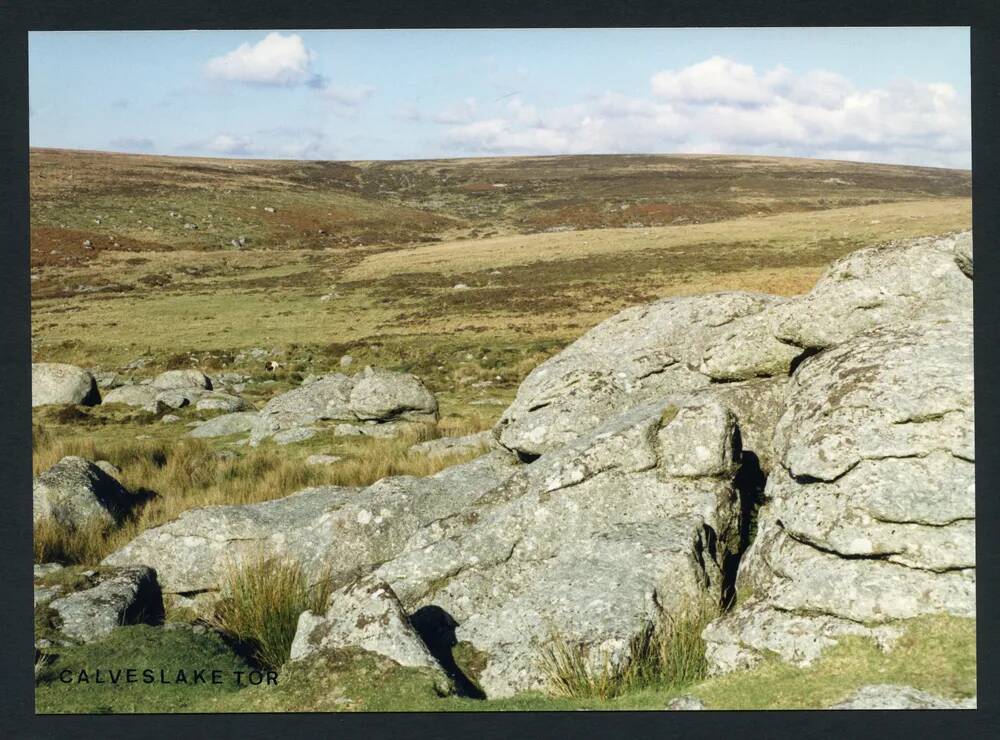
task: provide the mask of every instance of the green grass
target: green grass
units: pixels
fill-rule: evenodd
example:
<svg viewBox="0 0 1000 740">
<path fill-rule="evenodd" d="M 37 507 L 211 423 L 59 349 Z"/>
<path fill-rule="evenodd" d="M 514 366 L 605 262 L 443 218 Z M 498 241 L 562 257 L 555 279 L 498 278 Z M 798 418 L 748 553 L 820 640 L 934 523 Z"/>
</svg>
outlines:
<svg viewBox="0 0 1000 740">
<path fill-rule="evenodd" d="M 976 620 L 945 616 L 929 616 L 908 621 L 905 635 L 889 653 L 882 653 L 872 640 L 858 637 L 843 638 L 837 646 L 824 652 L 822 658 L 809 668 L 796 668 L 772 658 L 750 673 L 739 672 L 711 679 L 691 691 L 711 708 L 740 710 L 745 709 L 803 709 L 825 707 L 842 700 L 862 685 L 874 683 L 903 684 L 950 698 L 966 698 L 976 694 Z"/>
<path fill-rule="evenodd" d="M 40 713 L 117 713 L 190 711 L 201 706 L 200 711 L 211 711 L 217 700 L 224 695 L 238 692 L 233 671 L 251 671 L 251 666 L 239 657 L 217 636 L 211 633 L 195 634 L 189 629 L 167 630 L 163 628 L 141 625 L 118 628 L 104 639 L 82 646 L 60 648 L 53 650 L 36 680 L 36 711 Z M 157 678 L 161 669 L 175 677 L 180 668 L 188 674 L 197 669 L 219 670 L 225 673 L 226 681 L 221 685 L 146 684 L 142 683 L 96 684 L 96 669 L 130 668 L 154 670 Z M 63 683 L 59 675 L 79 676 L 80 670 L 86 670 L 91 681 L 87 683 Z"/>
<path fill-rule="evenodd" d="M 370 711 L 512 711 L 661 710 L 676 695 L 689 692 L 702 699 L 710 709 L 785 709 L 826 707 L 843 699 L 862 685 L 873 683 L 900 683 L 957 700 L 976 694 L 975 620 L 933 615 L 905 622 L 906 632 L 892 651 L 883 654 L 870 639 L 847 638 L 808 668 L 798 668 L 770 660 L 755 669 L 707 679 L 688 686 L 657 683 L 639 684 L 611 698 L 554 696 L 532 691 L 506 699 L 480 700 L 441 695 L 439 680 L 432 672 L 400 667 L 388 659 L 358 650 L 327 651 L 314 660 L 285 664 L 278 673 L 277 685 L 240 688 L 227 684 L 221 687 L 70 685 L 58 683 L 59 670 L 140 664 L 168 669 L 199 667 L 246 671 L 250 666 L 214 635 L 194 635 L 188 630 L 168 631 L 147 626 L 123 627 L 102 640 L 87 645 L 57 650 L 60 656 L 45 666 L 35 692 L 39 712 L 151 712 Z"/>
</svg>

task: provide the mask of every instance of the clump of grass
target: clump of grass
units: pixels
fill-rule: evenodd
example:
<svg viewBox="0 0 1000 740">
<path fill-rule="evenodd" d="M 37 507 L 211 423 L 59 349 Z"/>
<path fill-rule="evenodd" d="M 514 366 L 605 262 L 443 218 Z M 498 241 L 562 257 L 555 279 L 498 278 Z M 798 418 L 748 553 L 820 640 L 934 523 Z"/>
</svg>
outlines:
<svg viewBox="0 0 1000 740">
<path fill-rule="evenodd" d="M 105 526 L 97 524 L 84 527 L 70 528 L 46 517 L 33 526 L 33 544 L 34 562 L 39 563 L 57 562 L 64 563 L 97 563 L 105 556 L 105 548 L 109 533 Z"/>
<path fill-rule="evenodd" d="M 311 586 L 300 564 L 293 560 L 273 560 L 257 554 L 241 562 L 231 564 L 224 580 L 223 591 L 225 595 L 217 607 L 214 617 L 215 626 L 250 647 L 257 662 L 264 667 L 276 669 L 288 659 L 299 616 L 304 611 L 324 612 L 331 590 L 331 579 L 322 577 L 315 586 Z"/>
<path fill-rule="evenodd" d="M 660 618 L 631 639 L 626 656 L 616 663 L 606 654 L 594 659 L 588 646 L 570 641 L 554 630 L 541 652 L 540 665 L 548 680 L 550 693 L 562 697 L 611 699 L 625 693 L 653 687 L 676 690 L 696 683 L 704 679 L 707 669 L 704 643 L 700 635 L 707 624 L 719 615 L 719 607 L 707 599 L 697 601 L 674 616 L 661 611 Z"/>
</svg>

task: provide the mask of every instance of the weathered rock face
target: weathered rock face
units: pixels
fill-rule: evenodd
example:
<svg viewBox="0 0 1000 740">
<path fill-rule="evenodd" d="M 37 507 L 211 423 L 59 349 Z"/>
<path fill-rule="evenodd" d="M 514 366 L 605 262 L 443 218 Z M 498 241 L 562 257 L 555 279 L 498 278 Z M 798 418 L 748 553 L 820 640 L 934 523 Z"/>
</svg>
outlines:
<svg viewBox="0 0 1000 740">
<path fill-rule="evenodd" d="M 627 309 L 603 322 L 558 354 L 533 370 L 519 388 L 516 398 L 498 423 L 496 431 L 501 444 L 526 455 L 537 455 L 557 448 L 590 431 L 617 414 L 640 405 L 708 386 L 713 378 L 698 371 L 705 346 L 730 323 L 780 302 L 778 298 L 744 293 L 725 293 L 702 296 L 665 299 L 646 306 Z"/>
<path fill-rule="evenodd" d="M 64 527 L 79 528 L 94 525 L 110 526 L 120 521 L 136 501 L 134 497 L 115 479 L 95 464 L 80 457 L 68 456 L 40 475 L 33 481 L 33 522 L 37 524 L 46 519 L 52 519 Z"/>
<path fill-rule="evenodd" d="M 419 530 L 406 545 L 405 552 L 379 568 L 375 575 L 390 584 L 407 608 L 437 606 L 459 623 L 454 635 L 487 657 L 487 665 L 477 679 L 488 696 L 502 696 L 543 686 L 546 678 L 538 664 L 542 648 L 556 633 L 587 648 L 596 668 L 606 659 L 616 663 L 626 658 L 630 640 L 666 611 L 675 613 L 700 598 L 722 599 L 724 559 L 738 548 L 739 498 L 731 483 L 735 457 L 733 416 L 717 405 L 677 409 L 654 403 L 625 414 L 562 449 L 548 453 L 462 511 Z"/>
<path fill-rule="evenodd" d="M 391 587 L 369 576 L 332 593 L 326 614 L 318 615 L 306 610 L 300 617 L 290 653 L 291 661 L 301 660 L 319 651 L 331 648 L 356 647 L 388 657 L 403 666 L 441 670 L 439 665 L 414 629 Z"/>
<path fill-rule="evenodd" d="M 159 390 L 194 389 L 211 390 L 213 386 L 211 380 L 199 370 L 193 369 L 185 369 L 181 370 L 172 370 L 162 373 L 152 380 L 151 386 Z"/>
<path fill-rule="evenodd" d="M 533 456 L 555 448 L 591 430 L 618 412 L 661 398 L 683 403 L 682 394 L 714 384 L 788 375 L 797 361 L 813 352 L 838 344 L 861 332 L 892 323 L 942 315 L 971 314 L 971 232 L 953 237 L 915 240 L 904 245 L 861 250 L 834 263 L 808 295 L 786 300 L 744 293 L 724 293 L 662 300 L 649 305 L 625 310 L 602 323 L 529 374 L 495 429 L 500 442 L 510 449 Z M 766 449 L 747 446 L 765 459 Z"/>
<path fill-rule="evenodd" d="M 258 421 L 251 434 L 251 444 L 255 445 L 264 439 L 291 429 L 306 428 L 317 421 L 328 420 L 351 422 L 370 420 L 382 422 L 407 419 L 432 420 L 436 417 L 437 403 L 432 393 L 414 375 L 378 369 L 366 368 L 364 372 L 356 376 L 337 374 L 328 375 L 272 399 L 261 409 Z"/>
<path fill-rule="evenodd" d="M 72 641 L 86 643 L 108 634 L 116 627 L 123 624 L 156 623 L 162 620 L 164 609 L 155 571 L 147 567 L 139 566 L 95 574 L 96 585 L 48 602 L 48 608 L 56 615 L 56 625 L 60 632 Z"/>
<path fill-rule="evenodd" d="M 977 705 L 976 697 L 956 701 L 918 690 L 912 687 L 886 684 L 865 685 L 843 701 L 830 707 L 837 710 L 858 709 L 885 710 L 908 709 L 975 709 Z"/>
<path fill-rule="evenodd" d="M 88 371 L 72 365 L 56 363 L 32 363 L 32 407 L 50 404 L 71 404 L 94 405 L 100 403 L 100 396 L 95 379 Z"/>
<path fill-rule="evenodd" d="M 308 489 L 283 499 L 252 505 L 216 506 L 187 511 L 174 521 L 147 531 L 103 561 L 110 565 L 146 564 L 156 568 L 164 593 L 194 596 L 205 591 L 202 604 L 211 601 L 223 580 L 229 563 L 244 557 L 290 557 L 300 562 L 311 578 L 319 579 L 329 565 L 337 582 L 347 583 L 397 554 L 411 535 L 423 525 L 457 511 L 510 475 L 514 466 L 505 453 L 498 452 L 427 478 L 387 478 L 364 489 L 325 487 Z"/>
<path fill-rule="evenodd" d="M 844 264 L 862 264 L 870 280 L 879 274 L 877 259 L 886 260 L 886 276 L 906 285 L 898 260 L 905 256 L 918 269 L 939 270 L 941 283 L 930 287 L 926 305 L 908 294 L 893 300 L 910 301 L 911 316 L 894 318 L 892 324 L 862 332 L 804 361 L 793 375 L 773 440 L 778 463 L 768 478 L 757 538 L 741 562 L 737 588 L 750 598 L 736 610 L 709 626 L 704 635 L 714 673 L 755 665 L 768 650 L 792 662 L 806 665 L 843 634 L 866 634 L 885 644 L 898 634 L 893 622 L 931 612 L 975 617 L 974 421 L 971 283 L 953 260 L 954 239 L 893 252 L 869 250 Z M 937 292 L 943 284 L 951 294 Z"/>
</svg>

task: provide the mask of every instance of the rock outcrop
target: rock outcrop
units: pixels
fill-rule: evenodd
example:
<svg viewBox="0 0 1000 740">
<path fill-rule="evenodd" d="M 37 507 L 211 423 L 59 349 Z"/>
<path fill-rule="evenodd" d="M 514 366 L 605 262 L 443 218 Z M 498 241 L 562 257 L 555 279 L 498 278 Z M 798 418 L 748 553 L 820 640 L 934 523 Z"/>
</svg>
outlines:
<svg viewBox="0 0 1000 740">
<path fill-rule="evenodd" d="M 884 283 L 888 298 L 878 303 L 884 325 L 844 338 L 849 319 L 814 330 L 801 328 L 795 336 L 839 343 L 804 361 L 795 371 L 773 439 L 778 463 L 768 478 L 755 541 L 742 560 L 736 589 L 745 597 L 740 606 L 705 630 L 710 666 L 715 673 L 753 666 L 769 651 L 798 664 L 808 664 L 841 634 L 864 634 L 889 645 L 897 631 L 892 623 L 930 612 L 975 617 L 974 425 L 971 284 L 956 258 L 960 240 L 922 241 L 898 250 L 864 250 L 830 268 L 833 284 L 849 284 L 848 298 L 867 293 L 872 285 Z M 829 311 L 833 305 L 833 288 L 821 281 L 815 292 Z M 906 264 L 935 277 L 924 282 L 924 274 L 907 277 Z M 900 288 L 925 291 L 925 300 Z"/>
<path fill-rule="evenodd" d="M 166 594 L 195 603 L 214 599 L 229 563 L 244 556 L 294 557 L 314 581 L 330 573 L 340 590 L 324 615 L 303 615 L 296 654 L 348 645 L 417 662 L 427 659 L 407 628 L 420 620 L 420 636 L 441 632 L 479 657 L 475 680 L 489 698 L 545 687 L 546 676 L 538 657 L 556 636 L 579 649 L 594 669 L 625 662 L 636 637 L 698 602 L 737 603 L 703 632 L 710 669 L 717 673 L 755 665 L 765 653 L 806 665 L 845 635 L 870 636 L 887 650 L 902 633 L 901 620 L 927 613 L 973 616 L 975 604 L 974 413 L 972 375 L 971 234 L 863 250 L 834 263 L 808 295 L 787 299 L 738 292 L 667 300 L 625 311 L 601 324 L 529 374 L 492 434 L 502 448 L 428 478 L 388 477 L 364 489 L 314 488 L 265 504 L 200 508 L 145 533 L 104 561 L 114 565 L 144 563 L 156 568 Z M 388 422 L 434 416 L 436 405 L 416 380 L 379 370 L 356 376 L 330 375 L 271 400 L 255 420 L 251 439 L 310 433 L 323 420 Z M 429 650 L 443 667 L 439 644 Z"/>
<path fill-rule="evenodd" d="M 101 397 L 94 377 L 86 370 L 72 365 L 57 363 L 32 363 L 32 407 L 52 404 L 69 405 L 73 404 L 92 405 L 100 403 Z"/>
<path fill-rule="evenodd" d="M 33 483 L 33 523 L 39 523 L 50 518 L 62 526 L 74 529 L 96 526 L 109 527 L 119 522 L 128 512 L 137 500 L 121 483 L 96 464 L 77 456 L 67 456 L 38 476 Z"/>
</svg>

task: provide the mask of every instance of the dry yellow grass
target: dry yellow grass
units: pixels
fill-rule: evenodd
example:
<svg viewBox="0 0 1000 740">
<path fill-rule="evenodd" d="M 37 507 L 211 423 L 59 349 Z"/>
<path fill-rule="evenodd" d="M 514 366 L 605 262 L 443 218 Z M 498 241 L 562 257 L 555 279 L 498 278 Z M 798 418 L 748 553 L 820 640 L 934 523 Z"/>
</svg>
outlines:
<svg viewBox="0 0 1000 740">
<path fill-rule="evenodd" d="M 714 223 L 656 227 L 563 232 L 433 244 L 371 255 L 344 272 L 347 279 L 375 279 L 403 272 L 439 272 L 450 274 L 607 254 L 619 254 L 633 250 L 660 249 L 674 251 L 706 244 L 727 244 L 735 242 L 770 244 L 779 243 L 791 249 L 830 239 L 849 238 L 853 241 L 872 242 L 967 228 L 971 225 L 971 200 L 966 197 L 911 201 L 770 216 L 740 218 Z"/>
</svg>

